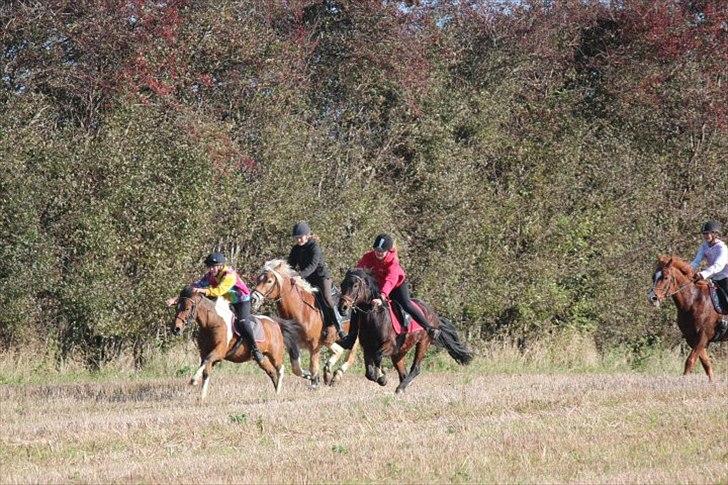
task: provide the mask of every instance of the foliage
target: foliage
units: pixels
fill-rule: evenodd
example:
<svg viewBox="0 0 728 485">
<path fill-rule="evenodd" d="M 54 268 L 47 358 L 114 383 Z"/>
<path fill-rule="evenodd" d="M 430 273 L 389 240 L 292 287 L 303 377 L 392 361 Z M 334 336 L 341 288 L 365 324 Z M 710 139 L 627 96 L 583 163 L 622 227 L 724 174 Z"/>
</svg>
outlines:
<svg viewBox="0 0 728 485">
<path fill-rule="evenodd" d="M 5 2 L 0 8 L 2 58 L 0 140 L 0 341 L 4 347 L 21 347 L 39 340 L 61 358 L 79 355 L 93 368 L 132 348 L 140 365 L 150 347 L 168 344 L 165 327 L 171 317 L 161 302 L 201 271 L 199 260 L 219 241 L 235 241 L 241 248 L 235 264 L 249 280 L 265 260 L 287 254 L 291 224 L 307 218 L 322 241 L 330 265 L 338 278 L 383 230 L 395 233 L 415 293 L 457 322 L 471 339 L 510 338 L 524 345 L 565 330 L 593 335 L 600 347 L 645 348 L 645 341 L 671 346 L 679 341 L 671 310 L 657 315 L 643 303 L 655 256 L 666 251 L 690 257 L 698 241 L 696 228 L 707 218 L 728 219 L 721 197 L 728 187 L 724 166 L 728 127 L 725 69 L 728 59 L 728 8 L 720 1 L 530 2 L 394 2 L 339 0 L 106 1 Z"/>
</svg>

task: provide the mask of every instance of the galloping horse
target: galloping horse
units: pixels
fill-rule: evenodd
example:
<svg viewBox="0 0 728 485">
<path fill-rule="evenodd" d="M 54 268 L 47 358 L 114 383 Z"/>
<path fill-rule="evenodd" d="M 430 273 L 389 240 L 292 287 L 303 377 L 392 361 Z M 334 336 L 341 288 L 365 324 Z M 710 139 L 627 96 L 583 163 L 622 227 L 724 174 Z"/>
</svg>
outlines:
<svg viewBox="0 0 728 485">
<path fill-rule="evenodd" d="M 390 356 L 399 376 L 400 382 L 395 392 L 401 393 L 420 372 L 422 361 L 428 348 L 433 341 L 426 331 L 412 320 L 408 332 L 399 335 L 395 332 L 388 308 L 384 306 L 373 306 L 372 300 L 380 297 L 380 291 L 376 281 L 368 270 L 357 268 L 348 271 L 341 285 L 342 294 L 339 303 L 339 310 L 343 312 L 352 309 L 352 332 L 358 331 L 359 340 L 364 352 L 367 378 L 383 386 L 388 382 L 386 376 L 381 369 L 382 356 Z M 431 325 L 440 329 L 441 333 L 437 341 L 445 347 L 451 357 L 461 365 L 469 364 L 474 356 L 461 342 L 455 328 L 451 322 L 437 315 L 430 307 L 420 300 L 414 299 L 421 309 Z M 404 357 L 413 346 L 415 346 L 415 356 L 409 372 L 406 372 Z"/>
<path fill-rule="evenodd" d="M 172 328 L 173 334 L 178 335 L 190 324 L 197 322 L 199 329 L 197 340 L 201 361 L 200 366 L 190 380 L 190 385 L 198 385 L 201 377 L 203 381 L 201 399 L 205 399 L 207 395 L 211 370 L 222 359 L 237 363 L 241 363 L 252 359 L 246 343 L 236 344 L 237 340 L 233 337 L 232 324 L 233 315 L 226 300 L 220 297 L 214 302 L 200 294 L 193 293 L 192 287 L 185 287 L 178 298 L 177 308 Z M 255 315 L 254 317 L 262 327 L 264 338 L 257 344 L 266 358 L 258 364 L 270 378 L 277 394 L 281 391 L 282 386 L 284 349 L 288 349 L 291 359 L 298 359 L 297 331 L 291 322 L 268 316 Z"/>
<path fill-rule="evenodd" d="M 655 307 L 659 307 L 664 300 L 671 296 L 677 308 L 677 322 L 683 336 L 692 349 L 685 363 L 683 375 L 690 374 L 698 357 L 709 379 L 712 382 L 713 372 L 707 351 L 708 345 L 715 339 L 720 316 L 714 309 L 710 297 L 707 283 L 703 282 L 696 283 L 692 282 L 693 271 L 689 263 L 676 257 L 660 256 L 658 260 L 656 269 L 653 275 L 653 286 L 648 295 L 648 299 Z M 719 337 L 721 341 L 726 339 L 725 334 Z"/>
<path fill-rule="evenodd" d="M 333 326 L 328 326 L 323 334 L 324 323 L 314 295 L 315 290 L 290 267 L 285 260 L 276 259 L 266 262 L 256 281 L 256 287 L 252 294 L 253 310 L 257 310 L 266 298 L 276 302 L 278 311 L 281 317 L 291 320 L 298 324 L 299 340 L 310 352 L 310 374 L 301 370 L 300 359 L 292 360 L 292 368 L 295 375 L 309 379 L 313 388 L 317 387 L 319 382 L 319 355 L 323 346 L 328 347 L 333 353 L 324 367 L 324 384 L 331 385 L 338 381 L 353 363 L 355 359 L 356 343 L 340 368 L 333 372 L 333 367 L 344 352 L 343 348 L 335 342 L 337 335 Z M 345 321 L 342 326 L 346 332 L 349 327 L 349 322 Z"/>
</svg>

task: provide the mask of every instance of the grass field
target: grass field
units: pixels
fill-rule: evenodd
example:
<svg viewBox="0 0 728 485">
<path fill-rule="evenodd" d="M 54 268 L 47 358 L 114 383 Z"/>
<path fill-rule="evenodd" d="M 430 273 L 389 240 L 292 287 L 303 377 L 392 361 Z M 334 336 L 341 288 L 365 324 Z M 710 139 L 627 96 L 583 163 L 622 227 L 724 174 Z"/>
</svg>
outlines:
<svg viewBox="0 0 728 485">
<path fill-rule="evenodd" d="M 466 369 L 454 369 L 439 355 L 403 396 L 394 396 L 394 381 L 384 389 L 365 380 L 357 368 L 338 387 L 309 390 L 305 382 L 288 375 L 282 393 L 276 397 L 267 378 L 250 364 L 225 364 L 213 377 L 208 402 L 198 403 L 199 390 L 185 384 L 195 358 L 184 354 L 171 368 L 157 375 L 114 372 L 92 375 L 62 373 L 34 379 L 35 374 L 12 374 L 22 362 L 6 363 L 0 368 L 5 384 L 0 387 L 0 482 L 299 482 L 497 482 L 728 483 L 728 373 L 721 362 L 716 382 L 710 385 L 701 373 L 680 377 L 680 355 L 669 356 L 645 372 L 627 372 L 594 361 L 591 366 L 555 365 L 542 359 L 505 365 L 504 355 L 491 352 Z"/>
</svg>

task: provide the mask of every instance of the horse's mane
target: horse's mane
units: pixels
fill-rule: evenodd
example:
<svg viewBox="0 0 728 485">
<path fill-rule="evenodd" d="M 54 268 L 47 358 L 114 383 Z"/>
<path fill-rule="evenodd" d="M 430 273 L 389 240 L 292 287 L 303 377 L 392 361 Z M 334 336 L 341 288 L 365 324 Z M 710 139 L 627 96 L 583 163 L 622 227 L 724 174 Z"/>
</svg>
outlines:
<svg viewBox="0 0 728 485">
<path fill-rule="evenodd" d="M 688 277 L 692 277 L 693 273 L 692 265 L 686 261 L 676 256 L 663 256 L 658 259 L 658 268 L 663 268 L 669 263 L 684 275 Z"/>
<path fill-rule="evenodd" d="M 279 259 L 274 259 L 266 262 L 263 267 L 263 271 L 269 271 L 273 273 L 281 284 L 280 278 L 284 277 L 288 277 L 292 278 L 297 286 L 309 293 L 313 293 L 317 291 L 311 284 L 300 276 L 298 272 L 293 269 L 285 260 Z"/>
<path fill-rule="evenodd" d="M 347 271 L 347 275 L 350 274 L 363 278 L 367 284 L 368 287 L 372 289 L 373 294 L 379 294 L 380 290 L 378 283 L 375 278 L 371 270 L 367 268 L 362 268 L 356 267 Z"/>
<path fill-rule="evenodd" d="M 179 300 L 193 298 L 195 294 L 193 290 L 194 288 L 193 286 L 189 285 L 182 289 L 179 296 Z M 210 307 L 214 307 L 215 303 L 212 299 L 206 297 L 202 297 L 199 302 L 205 306 Z"/>
</svg>

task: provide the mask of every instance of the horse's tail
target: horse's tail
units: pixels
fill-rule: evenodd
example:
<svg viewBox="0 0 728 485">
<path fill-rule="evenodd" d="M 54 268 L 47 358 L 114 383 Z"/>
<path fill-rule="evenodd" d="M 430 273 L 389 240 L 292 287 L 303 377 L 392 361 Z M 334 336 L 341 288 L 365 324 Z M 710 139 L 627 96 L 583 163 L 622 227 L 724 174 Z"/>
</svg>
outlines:
<svg viewBox="0 0 728 485">
<path fill-rule="evenodd" d="M 450 356 L 458 363 L 461 365 L 467 365 L 473 360 L 473 354 L 461 341 L 454 324 L 450 321 L 442 317 L 439 317 L 440 324 L 438 328 L 440 329 L 441 333 L 438 339 L 438 343 L 445 347 Z"/>
<path fill-rule="evenodd" d="M 287 349 L 291 362 L 300 358 L 300 352 L 298 344 L 299 335 L 298 328 L 295 322 L 291 320 L 287 320 L 276 317 L 272 317 L 281 329 L 285 348 Z"/>
</svg>

